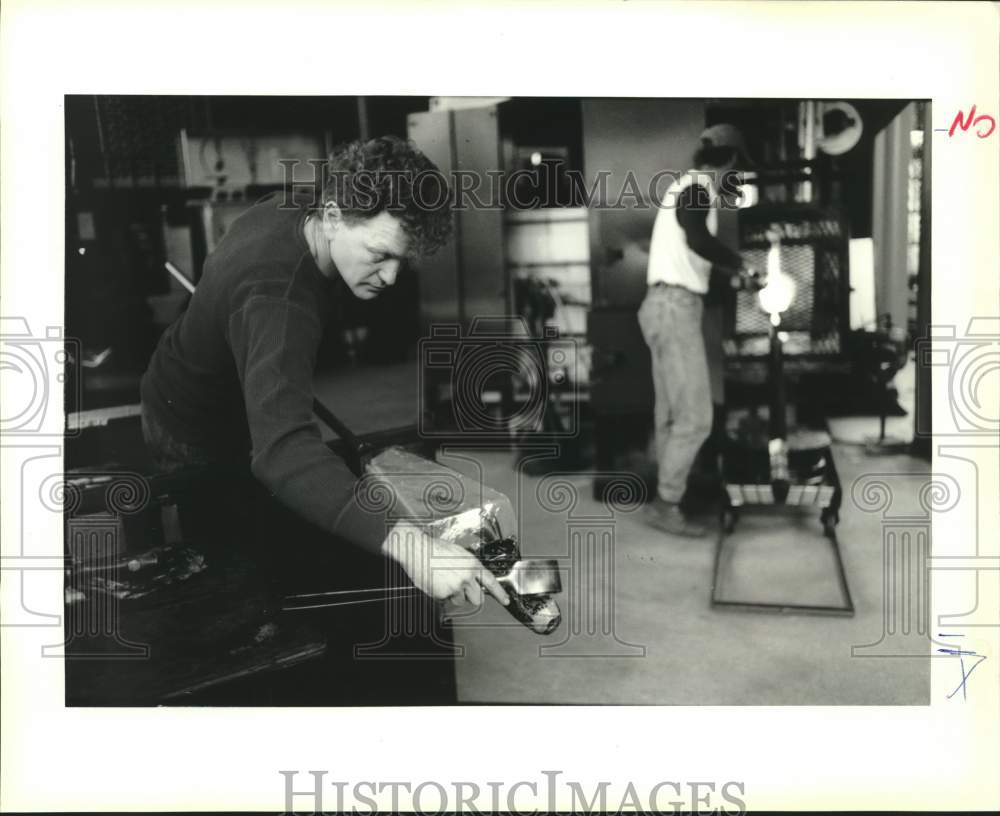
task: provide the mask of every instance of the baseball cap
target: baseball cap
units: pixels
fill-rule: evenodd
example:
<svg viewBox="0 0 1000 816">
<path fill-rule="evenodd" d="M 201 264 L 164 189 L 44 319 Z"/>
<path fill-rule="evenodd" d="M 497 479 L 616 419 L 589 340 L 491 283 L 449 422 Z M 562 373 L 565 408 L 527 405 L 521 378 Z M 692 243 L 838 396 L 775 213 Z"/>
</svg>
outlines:
<svg viewBox="0 0 1000 816">
<path fill-rule="evenodd" d="M 742 134 L 736 127 L 728 123 L 720 123 L 704 129 L 700 136 L 701 145 L 705 147 L 722 148 L 728 147 L 737 151 L 737 162 L 745 167 L 752 167 L 754 163 L 750 157 Z"/>
</svg>

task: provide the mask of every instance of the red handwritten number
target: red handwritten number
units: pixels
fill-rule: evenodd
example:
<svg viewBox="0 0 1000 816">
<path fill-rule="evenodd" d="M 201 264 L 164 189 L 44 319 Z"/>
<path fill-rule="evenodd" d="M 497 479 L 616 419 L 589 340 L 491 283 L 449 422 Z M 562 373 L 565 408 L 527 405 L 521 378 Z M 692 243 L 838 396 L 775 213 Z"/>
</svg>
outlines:
<svg viewBox="0 0 1000 816">
<path fill-rule="evenodd" d="M 976 128 L 976 134 L 978 138 L 986 138 L 992 134 L 996 128 L 996 119 L 992 116 L 986 114 L 976 115 L 976 105 L 973 105 L 965 118 L 960 110 L 957 114 L 949 130 L 949 138 L 954 135 L 956 128 L 960 128 L 963 132 L 968 131 L 969 127 L 974 125 Z M 989 128 L 984 131 L 980 126 L 981 124 Z"/>
</svg>

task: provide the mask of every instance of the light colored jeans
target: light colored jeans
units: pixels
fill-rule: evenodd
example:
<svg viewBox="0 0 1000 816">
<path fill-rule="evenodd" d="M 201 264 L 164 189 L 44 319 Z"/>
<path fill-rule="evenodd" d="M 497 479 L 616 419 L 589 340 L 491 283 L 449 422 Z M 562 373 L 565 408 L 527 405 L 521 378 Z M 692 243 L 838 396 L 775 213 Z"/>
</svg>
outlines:
<svg viewBox="0 0 1000 816">
<path fill-rule="evenodd" d="M 679 502 L 684 493 L 690 470 L 700 448 L 711 432 L 713 409 L 709 373 L 702 328 L 703 298 L 681 287 L 651 287 L 638 312 L 639 324 L 651 352 L 655 402 L 655 439 L 658 463 L 658 493 L 667 502 Z"/>
</svg>

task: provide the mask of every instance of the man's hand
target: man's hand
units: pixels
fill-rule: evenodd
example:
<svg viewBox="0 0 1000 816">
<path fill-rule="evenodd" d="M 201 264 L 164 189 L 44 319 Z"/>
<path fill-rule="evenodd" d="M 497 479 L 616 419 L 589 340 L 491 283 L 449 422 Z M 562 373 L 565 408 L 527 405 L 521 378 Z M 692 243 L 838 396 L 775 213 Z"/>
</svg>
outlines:
<svg viewBox="0 0 1000 816">
<path fill-rule="evenodd" d="M 764 284 L 763 277 L 758 270 L 752 267 L 744 266 L 734 274 L 730 279 L 731 286 L 735 289 L 740 290 L 746 290 L 752 292 L 759 290 Z"/>
<path fill-rule="evenodd" d="M 424 529 L 401 521 L 394 526 L 383 544 L 383 552 L 400 563 L 415 586 L 435 600 L 442 601 L 448 600 L 459 605 L 468 603 L 477 606 L 482 603 L 484 589 L 506 607 L 510 598 L 492 573 L 469 551 L 457 544 L 432 538 Z"/>
</svg>

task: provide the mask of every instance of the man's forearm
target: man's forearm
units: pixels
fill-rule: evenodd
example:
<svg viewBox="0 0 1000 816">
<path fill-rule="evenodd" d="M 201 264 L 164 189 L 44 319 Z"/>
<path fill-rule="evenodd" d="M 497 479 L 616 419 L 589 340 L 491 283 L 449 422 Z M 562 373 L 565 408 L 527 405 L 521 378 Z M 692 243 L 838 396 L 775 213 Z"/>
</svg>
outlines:
<svg viewBox="0 0 1000 816">
<path fill-rule="evenodd" d="M 688 235 L 688 245 L 691 250 L 714 265 L 728 272 L 739 272 L 745 267 L 741 256 L 732 250 L 705 230 L 703 234 Z"/>
<path fill-rule="evenodd" d="M 323 529 L 371 552 L 379 553 L 387 533 L 385 512 L 358 502 L 356 479 L 343 461 L 327 448 L 321 440 L 318 430 L 296 429 L 253 456 L 252 473 L 278 500 L 302 518 Z"/>
<path fill-rule="evenodd" d="M 366 549 L 378 552 L 385 537 L 385 516 L 359 505 L 355 494 L 356 478 L 344 462 L 325 446 L 312 413 L 312 377 L 321 328 L 312 316 L 275 295 L 258 295 L 250 298 L 232 314 L 229 326 L 231 344 L 244 391 L 244 400 L 253 448 L 252 469 L 254 476 L 282 503 L 299 516 L 326 531 L 341 536 Z"/>
<path fill-rule="evenodd" d="M 712 235 L 707 226 L 707 210 L 698 204 L 701 199 L 708 200 L 709 194 L 705 188 L 692 185 L 685 189 L 678 200 L 677 211 L 677 220 L 684 232 L 688 247 L 699 256 L 726 271 L 739 272 L 744 266 L 741 256 L 732 250 Z"/>
</svg>

